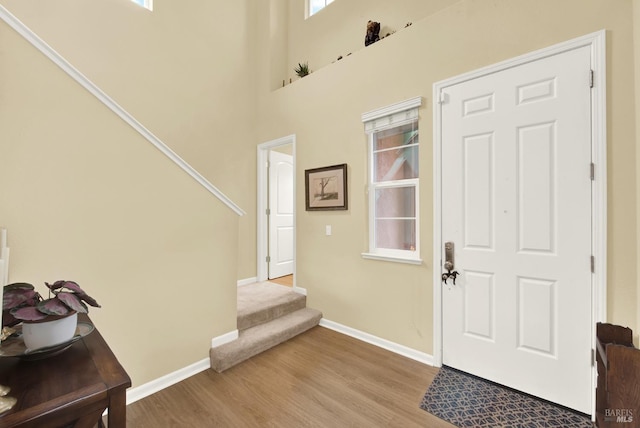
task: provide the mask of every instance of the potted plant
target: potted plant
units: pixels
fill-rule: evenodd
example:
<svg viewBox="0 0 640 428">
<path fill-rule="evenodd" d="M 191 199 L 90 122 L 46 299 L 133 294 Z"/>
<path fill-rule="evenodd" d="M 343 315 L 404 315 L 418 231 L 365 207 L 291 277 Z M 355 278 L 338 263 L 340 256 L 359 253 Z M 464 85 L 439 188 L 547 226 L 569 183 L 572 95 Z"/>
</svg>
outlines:
<svg viewBox="0 0 640 428">
<path fill-rule="evenodd" d="M 88 306 L 100 307 L 96 300 L 89 296 L 77 283 L 72 281 L 60 280 L 51 284 L 44 282 L 49 291 L 49 297 L 45 299 L 36 291 L 33 285 L 26 283 L 14 283 L 5 286 L 3 296 L 3 313 L 9 313 L 8 319 L 14 318 L 14 323 L 23 321 L 23 337 L 26 347 L 32 350 L 48 346 L 53 346 L 70 340 L 74 335 L 77 324 L 77 313 L 88 313 Z"/>
<path fill-rule="evenodd" d="M 304 77 L 311 73 L 307 62 L 304 63 L 299 63 L 297 67 L 293 71 L 300 77 Z"/>
</svg>

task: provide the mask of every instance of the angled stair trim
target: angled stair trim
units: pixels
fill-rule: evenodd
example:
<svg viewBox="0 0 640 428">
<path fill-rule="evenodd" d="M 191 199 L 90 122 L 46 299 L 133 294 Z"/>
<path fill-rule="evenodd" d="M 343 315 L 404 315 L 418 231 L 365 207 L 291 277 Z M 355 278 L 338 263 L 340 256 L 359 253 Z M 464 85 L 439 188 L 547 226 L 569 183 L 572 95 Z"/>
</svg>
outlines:
<svg viewBox="0 0 640 428">
<path fill-rule="evenodd" d="M 4 7 L 0 4 L 0 18 L 71 77 L 134 129 L 188 174 L 237 214 L 241 217 L 247 213 L 237 205 L 157 137 L 137 120 L 115 101 L 65 59 L 35 33 Z"/>
</svg>

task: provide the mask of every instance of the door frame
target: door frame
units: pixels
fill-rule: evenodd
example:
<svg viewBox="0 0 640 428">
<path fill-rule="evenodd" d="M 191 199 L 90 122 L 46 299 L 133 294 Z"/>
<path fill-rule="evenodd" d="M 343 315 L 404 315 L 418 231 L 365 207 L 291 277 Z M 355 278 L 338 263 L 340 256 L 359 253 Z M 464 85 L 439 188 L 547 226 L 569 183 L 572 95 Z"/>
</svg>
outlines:
<svg viewBox="0 0 640 428">
<path fill-rule="evenodd" d="M 595 176 L 592 182 L 592 202 L 591 206 L 592 226 L 592 254 L 594 258 L 592 278 L 592 325 L 588 327 L 592 332 L 592 337 L 595 338 L 595 323 L 606 320 L 607 296 L 607 186 L 606 90 L 606 31 L 603 30 L 523 55 L 435 83 L 433 87 L 433 178 L 434 182 L 433 279 L 433 366 L 442 367 L 443 339 L 441 269 L 443 256 L 442 225 L 442 125 L 440 104 L 446 88 L 451 86 L 554 55 L 578 48 L 588 46 L 591 51 L 591 67 L 593 71 L 593 86 L 591 94 L 591 137 L 592 161 L 595 166 Z M 587 83 L 589 76 L 585 76 Z"/>
<path fill-rule="evenodd" d="M 292 151 L 294 175 L 293 184 L 293 252 L 294 256 L 293 265 L 293 276 L 294 283 L 293 287 L 294 291 L 302 292 L 302 289 L 296 288 L 297 277 L 296 270 L 296 174 L 296 136 L 294 134 L 283 137 L 257 145 L 257 258 L 257 282 L 268 281 L 268 264 L 266 260 L 268 253 L 268 237 L 269 231 L 268 220 L 266 212 L 268 205 L 268 155 L 271 150 L 275 148 L 291 144 L 293 149 Z"/>
</svg>

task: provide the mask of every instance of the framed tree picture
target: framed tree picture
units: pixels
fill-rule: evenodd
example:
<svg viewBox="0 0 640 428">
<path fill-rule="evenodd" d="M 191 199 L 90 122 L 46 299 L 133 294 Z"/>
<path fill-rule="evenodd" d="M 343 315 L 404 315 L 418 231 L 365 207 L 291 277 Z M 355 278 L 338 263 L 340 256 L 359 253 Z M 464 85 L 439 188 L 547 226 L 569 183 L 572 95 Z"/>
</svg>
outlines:
<svg viewBox="0 0 640 428">
<path fill-rule="evenodd" d="M 347 164 L 341 164 L 325 167 L 305 170 L 305 185 L 306 207 L 306 211 L 335 210 L 348 210 L 347 181 Z"/>
</svg>

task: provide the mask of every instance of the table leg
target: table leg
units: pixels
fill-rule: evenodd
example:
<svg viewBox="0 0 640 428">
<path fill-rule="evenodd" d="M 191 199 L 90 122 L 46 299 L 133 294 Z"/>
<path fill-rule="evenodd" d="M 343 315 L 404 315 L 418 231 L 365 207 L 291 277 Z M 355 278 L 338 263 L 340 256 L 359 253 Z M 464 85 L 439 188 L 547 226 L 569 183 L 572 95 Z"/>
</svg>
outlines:
<svg viewBox="0 0 640 428">
<path fill-rule="evenodd" d="M 110 401 L 108 413 L 108 428 L 126 428 L 126 389 L 118 392 L 112 392 L 110 396 Z"/>
</svg>

